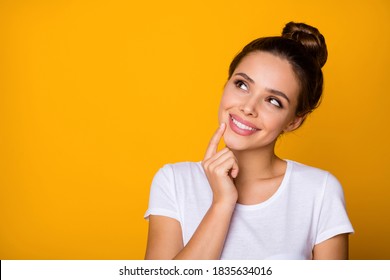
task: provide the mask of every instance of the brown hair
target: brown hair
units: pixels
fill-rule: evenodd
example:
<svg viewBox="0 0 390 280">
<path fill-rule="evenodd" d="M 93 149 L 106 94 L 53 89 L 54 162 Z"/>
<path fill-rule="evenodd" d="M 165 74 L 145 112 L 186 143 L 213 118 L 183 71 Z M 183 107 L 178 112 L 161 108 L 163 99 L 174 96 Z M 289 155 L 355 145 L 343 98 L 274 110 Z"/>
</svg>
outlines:
<svg viewBox="0 0 390 280">
<path fill-rule="evenodd" d="M 237 54 L 231 63 L 229 69 L 229 79 L 243 58 L 250 53 L 257 51 L 262 51 L 271 53 L 287 60 L 291 64 L 300 84 L 301 88 L 298 100 L 298 104 L 296 111 L 296 116 L 304 116 L 313 111 L 320 104 L 323 88 L 323 75 L 321 69 L 327 61 L 327 49 L 324 37 L 316 28 L 303 23 L 288 22 L 284 28 L 281 36 L 273 37 L 265 37 L 256 39 L 245 46 L 241 52 Z"/>
</svg>

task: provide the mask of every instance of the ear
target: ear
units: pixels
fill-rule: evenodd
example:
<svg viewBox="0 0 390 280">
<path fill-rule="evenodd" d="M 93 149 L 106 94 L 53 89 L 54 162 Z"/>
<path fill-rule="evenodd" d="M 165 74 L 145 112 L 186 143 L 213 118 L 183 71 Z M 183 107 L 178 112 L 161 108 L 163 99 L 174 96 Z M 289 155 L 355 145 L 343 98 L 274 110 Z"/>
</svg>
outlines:
<svg viewBox="0 0 390 280">
<path fill-rule="evenodd" d="M 283 131 L 284 132 L 290 132 L 300 127 L 300 126 L 303 122 L 305 119 L 307 115 L 306 114 L 302 116 L 295 116 L 293 120 L 289 123 Z"/>
</svg>

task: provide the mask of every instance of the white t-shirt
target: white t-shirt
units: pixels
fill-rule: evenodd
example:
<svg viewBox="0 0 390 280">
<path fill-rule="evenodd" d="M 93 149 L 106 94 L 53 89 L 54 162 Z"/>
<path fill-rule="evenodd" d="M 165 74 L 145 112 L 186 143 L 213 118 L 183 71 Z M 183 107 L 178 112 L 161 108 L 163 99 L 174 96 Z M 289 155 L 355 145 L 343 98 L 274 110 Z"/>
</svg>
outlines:
<svg viewBox="0 0 390 280">
<path fill-rule="evenodd" d="M 253 205 L 243 205 L 237 203 L 222 253 L 221 259 L 311 259 L 314 245 L 341 233 L 352 233 L 353 229 L 346 212 L 343 191 L 341 185 L 333 175 L 328 172 L 292 161 L 287 160 L 287 169 L 281 185 L 272 197 L 262 203 Z M 153 180 L 150 193 L 149 207 L 145 215 L 146 220 L 150 215 L 160 215 L 170 217 L 181 223 L 184 245 L 189 241 L 211 204 L 212 200 L 212 192 L 206 176 L 200 162 L 183 162 L 174 164 L 167 164 L 157 172 Z"/>
</svg>

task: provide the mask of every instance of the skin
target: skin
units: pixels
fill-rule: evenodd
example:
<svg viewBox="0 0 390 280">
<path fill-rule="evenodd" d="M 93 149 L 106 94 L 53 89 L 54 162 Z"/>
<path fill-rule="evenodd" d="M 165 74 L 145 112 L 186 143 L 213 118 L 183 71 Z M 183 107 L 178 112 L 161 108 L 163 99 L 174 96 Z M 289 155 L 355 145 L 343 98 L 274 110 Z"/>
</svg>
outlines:
<svg viewBox="0 0 390 280">
<path fill-rule="evenodd" d="M 177 220 L 163 216 L 151 215 L 149 219 L 149 234 L 145 259 L 219 259 L 221 254 L 232 216 L 236 203 L 247 204 L 258 204 L 270 198 L 277 190 L 286 171 L 287 163 L 275 155 L 274 150 L 275 144 L 279 135 L 293 130 L 299 127 L 305 117 L 299 117 L 295 114 L 299 92 L 299 84 L 291 65 L 286 60 L 266 52 L 253 52 L 244 57 L 225 86 L 218 114 L 220 126 L 211 139 L 202 163 L 213 193 L 212 204 L 189 242 L 184 247 L 180 223 Z M 348 259 L 348 234 L 341 234 L 327 240 L 315 246 L 312 255 L 313 259 Z M 241 135 L 231 122 L 232 115 L 252 127 L 257 128 L 255 132 L 248 135 Z M 227 147 L 218 152 L 218 144 L 223 139 Z"/>
</svg>

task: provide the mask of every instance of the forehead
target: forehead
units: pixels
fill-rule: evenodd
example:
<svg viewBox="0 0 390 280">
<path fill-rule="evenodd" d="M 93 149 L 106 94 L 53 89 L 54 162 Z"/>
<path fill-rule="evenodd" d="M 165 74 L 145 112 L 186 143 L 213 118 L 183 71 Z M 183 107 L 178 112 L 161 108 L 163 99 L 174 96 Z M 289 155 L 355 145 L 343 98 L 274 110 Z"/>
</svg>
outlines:
<svg viewBox="0 0 390 280">
<path fill-rule="evenodd" d="M 280 91 L 291 97 L 297 96 L 300 89 L 297 77 L 290 63 L 285 59 L 268 52 L 258 51 L 250 53 L 243 58 L 235 70 L 233 76 L 237 73 L 244 73 L 254 80 L 256 86 L 273 89 Z"/>
</svg>

